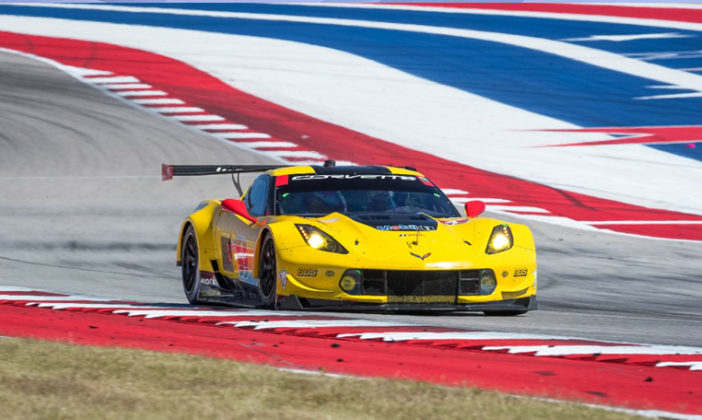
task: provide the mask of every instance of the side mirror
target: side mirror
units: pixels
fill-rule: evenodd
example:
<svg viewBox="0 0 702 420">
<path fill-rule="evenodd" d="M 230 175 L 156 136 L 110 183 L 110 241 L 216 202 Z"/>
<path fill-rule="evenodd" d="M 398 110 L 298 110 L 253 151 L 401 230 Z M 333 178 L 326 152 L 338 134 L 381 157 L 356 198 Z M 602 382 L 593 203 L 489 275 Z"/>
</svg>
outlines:
<svg viewBox="0 0 702 420">
<path fill-rule="evenodd" d="M 221 202 L 221 207 L 224 211 L 228 211 L 239 215 L 252 222 L 257 222 L 257 219 L 249 214 L 248 210 L 245 204 L 242 200 L 230 199 L 226 199 Z"/>
<path fill-rule="evenodd" d="M 473 201 L 469 201 L 465 203 L 466 216 L 470 218 L 477 217 L 485 211 L 486 206 L 484 202 L 479 200 L 475 200 Z"/>
</svg>

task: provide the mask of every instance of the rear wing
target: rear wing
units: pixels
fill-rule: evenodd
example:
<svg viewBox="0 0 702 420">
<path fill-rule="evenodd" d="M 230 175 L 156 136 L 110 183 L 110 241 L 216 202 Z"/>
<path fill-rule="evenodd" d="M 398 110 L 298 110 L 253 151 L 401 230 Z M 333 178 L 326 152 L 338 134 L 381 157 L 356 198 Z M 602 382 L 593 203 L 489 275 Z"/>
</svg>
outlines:
<svg viewBox="0 0 702 420">
<path fill-rule="evenodd" d="M 290 165 L 169 165 L 164 163 L 162 166 L 162 181 L 172 180 L 174 176 L 195 176 L 212 175 L 231 174 L 235 186 L 240 194 L 243 194 L 239 181 L 239 174 L 243 173 L 264 172 L 268 170 L 287 167 Z M 235 173 L 238 176 L 234 178 Z"/>
</svg>

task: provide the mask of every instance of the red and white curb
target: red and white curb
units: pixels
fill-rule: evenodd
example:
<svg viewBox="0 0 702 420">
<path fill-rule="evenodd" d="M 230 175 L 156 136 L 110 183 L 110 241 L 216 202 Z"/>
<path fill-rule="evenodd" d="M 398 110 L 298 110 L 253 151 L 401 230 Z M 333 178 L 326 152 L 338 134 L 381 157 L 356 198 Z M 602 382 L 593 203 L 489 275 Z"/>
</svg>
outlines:
<svg viewBox="0 0 702 420">
<path fill-rule="evenodd" d="M 700 403 L 702 348 L 608 342 L 551 335 L 450 329 L 392 321 L 318 315 L 313 313 L 219 308 L 106 299 L 0 285 L 0 336 L 44 339 L 93 346 L 135 348 L 164 352 L 179 352 L 267 365 L 300 373 L 329 372 L 331 376 L 384 377 L 424 381 L 453 386 L 471 386 L 554 401 L 569 400 L 605 409 L 652 417 L 701 419 Z"/>
<path fill-rule="evenodd" d="M 238 309 L 216 309 L 205 307 L 167 306 L 144 303 L 93 298 L 77 295 L 56 294 L 19 288 L 5 288 L 0 291 L 0 303 L 67 311 L 98 312 L 105 314 L 202 323 L 221 327 L 244 328 L 270 333 L 350 340 L 391 342 L 483 352 L 499 352 L 540 357 L 553 357 L 600 362 L 635 364 L 660 368 L 671 368 L 702 372 L 702 347 L 608 342 L 583 338 L 552 335 L 450 329 L 398 322 L 323 316 L 317 316 L 308 312 L 296 312 Z"/>
</svg>

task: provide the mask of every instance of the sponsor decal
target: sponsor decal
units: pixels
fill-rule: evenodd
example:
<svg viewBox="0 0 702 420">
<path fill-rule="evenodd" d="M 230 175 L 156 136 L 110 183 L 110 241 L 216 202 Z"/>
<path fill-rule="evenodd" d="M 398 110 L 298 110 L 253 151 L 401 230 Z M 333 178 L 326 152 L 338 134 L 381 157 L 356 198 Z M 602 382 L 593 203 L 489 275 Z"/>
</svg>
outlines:
<svg viewBox="0 0 702 420">
<path fill-rule="evenodd" d="M 437 228 L 433 226 L 423 225 L 407 224 L 409 225 L 377 225 L 376 228 L 381 231 L 433 231 Z"/>
<path fill-rule="evenodd" d="M 282 289 L 284 290 L 286 289 L 287 281 L 287 276 L 288 274 L 286 270 L 284 268 L 279 274 L 279 278 L 281 282 Z"/>
<path fill-rule="evenodd" d="M 316 277 L 317 275 L 317 269 L 311 268 L 299 268 L 297 274 L 298 276 L 303 277 Z"/>
<path fill-rule="evenodd" d="M 446 225 L 458 225 L 466 223 L 470 221 L 469 219 L 460 219 L 456 220 L 438 220 L 442 223 Z"/>
<path fill-rule="evenodd" d="M 423 261 L 424 260 L 431 255 L 431 252 L 429 252 L 423 255 L 416 254 L 412 252 L 410 252 L 410 256 L 411 255 L 420 259 Z"/>
<path fill-rule="evenodd" d="M 298 175 L 290 178 L 291 181 L 323 180 L 336 179 L 352 179 L 375 180 L 393 180 L 412 181 L 416 181 L 417 177 L 408 175 L 364 174 L 334 174 L 330 175 Z"/>
<path fill-rule="evenodd" d="M 523 277 L 527 276 L 528 272 L 528 269 L 524 268 L 518 268 L 520 269 L 515 269 L 514 273 L 514 277 Z"/>
<path fill-rule="evenodd" d="M 213 272 L 204 271 L 200 271 L 200 283 L 204 285 L 215 287 L 220 287 L 219 283 L 217 281 Z"/>
<path fill-rule="evenodd" d="M 415 296 L 399 296 L 389 295 L 387 299 L 388 303 L 415 304 L 430 303 L 453 304 L 455 303 L 456 297 L 452 295 L 437 295 Z"/>
<path fill-rule="evenodd" d="M 326 276 L 329 277 L 333 277 L 335 275 L 335 271 L 331 270 L 327 270 L 325 273 Z"/>
</svg>

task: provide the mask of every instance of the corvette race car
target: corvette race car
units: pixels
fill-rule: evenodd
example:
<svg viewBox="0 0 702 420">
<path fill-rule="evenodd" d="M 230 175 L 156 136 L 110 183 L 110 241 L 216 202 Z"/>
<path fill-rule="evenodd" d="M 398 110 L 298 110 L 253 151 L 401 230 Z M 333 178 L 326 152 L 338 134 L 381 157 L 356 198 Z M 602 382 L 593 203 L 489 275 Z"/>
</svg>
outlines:
<svg viewBox="0 0 702 420">
<path fill-rule="evenodd" d="M 486 209 L 483 201 L 466 202 L 466 217 L 462 216 L 439 188 L 415 169 L 383 166 L 336 166 L 332 160 L 321 166 L 290 166 L 222 165 L 216 166 L 162 165 L 164 181 L 179 176 L 230 174 L 242 198 L 203 201 L 183 222 L 178 240 L 177 263 L 181 266 L 184 291 L 190 304 L 213 303 L 266 308 L 301 309 L 305 308 L 385 310 L 470 310 L 501 315 L 517 315 L 536 308 L 537 269 L 534 243 L 529 227 L 478 216 Z M 239 173 L 262 172 L 244 194 L 240 186 Z"/>
</svg>

